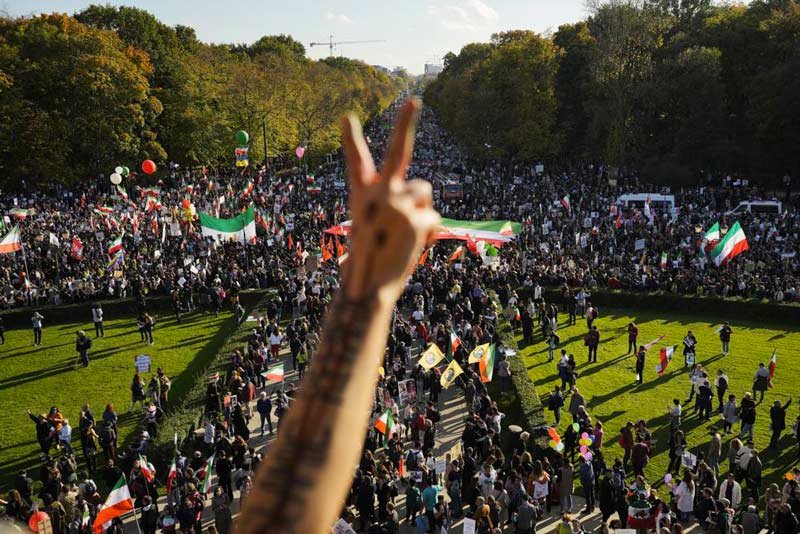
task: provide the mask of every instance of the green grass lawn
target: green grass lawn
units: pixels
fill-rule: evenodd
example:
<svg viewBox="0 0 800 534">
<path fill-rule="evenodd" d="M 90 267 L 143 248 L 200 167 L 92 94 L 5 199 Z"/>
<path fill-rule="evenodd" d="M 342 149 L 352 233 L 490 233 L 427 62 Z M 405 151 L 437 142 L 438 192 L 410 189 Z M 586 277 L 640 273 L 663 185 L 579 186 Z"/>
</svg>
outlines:
<svg viewBox="0 0 800 534">
<path fill-rule="evenodd" d="M 588 350 L 583 343 L 586 326 L 585 320 L 579 319 L 576 326 L 566 327 L 566 314 L 559 315 L 561 346 L 576 357 L 579 375 L 577 386 L 585 398 L 592 418 L 603 422 L 605 433 L 603 451 L 609 465 L 624 452 L 617 444 L 620 429 L 628 420 L 646 419 L 657 443 L 654 455 L 646 469 L 648 480 L 655 482 L 663 479 L 668 462 L 669 419 L 666 412 L 674 397 L 686 402 L 690 389 L 687 367 L 683 366 L 682 339 L 690 328 L 698 339 L 697 363 L 702 363 L 712 378 L 721 367 L 727 374 L 730 382 L 728 393 L 737 395 L 737 401 L 751 388 L 754 373 L 760 361 L 768 365 L 773 349 L 777 349 L 777 368 L 773 388 L 767 392 L 764 402 L 758 406 L 755 428 L 755 445 L 761 454 L 765 481 L 775 481 L 797 462 L 797 443 L 790 430 L 784 431 L 779 450 L 766 450 L 770 437 L 769 409 L 775 399 L 784 403 L 793 395 L 793 403 L 787 414 L 787 426 L 796 420 L 798 413 L 798 390 L 796 378 L 800 368 L 796 355 L 800 340 L 800 325 L 787 326 L 766 322 L 780 318 L 765 317 L 764 323 L 735 321 L 735 313 L 726 318 L 641 311 L 605 309 L 596 323 L 602 335 L 597 363 L 586 364 Z M 546 408 L 549 393 L 560 382 L 555 371 L 560 349 L 554 362 L 547 363 L 547 350 L 537 329 L 537 342 L 522 349 L 522 356 Z M 639 344 L 645 344 L 664 334 L 666 338 L 650 350 L 645 365 L 644 384 L 636 386 L 635 356 L 627 356 L 627 325 L 631 320 L 639 326 Z M 716 425 L 722 429 L 721 415 L 713 415 L 711 422 L 700 421 L 695 415 L 683 418 L 683 426 L 691 452 L 705 451 L 709 438 L 709 426 Z M 660 378 L 656 372 L 659 348 L 667 345 L 680 345 L 664 376 Z M 723 357 L 716 329 L 723 320 L 729 320 L 733 329 L 730 353 Z M 723 436 L 723 469 L 727 470 L 728 443 L 733 436 Z M 558 431 L 561 436 L 572 418 L 564 410 Z M 549 424 L 553 423 L 553 412 L 544 410 Z M 522 337 L 517 337 L 520 347 L 525 346 Z M 695 404 L 684 404 L 685 412 Z M 714 390 L 714 408 L 718 404 Z M 740 430 L 738 422 L 733 430 Z"/>
<path fill-rule="evenodd" d="M 193 378 L 214 355 L 234 327 L 234 321 L 230 312 L 226 311 L 218 317 L 196 314 L 186 318 L 178 325 L 172 316 L 160 316 L 154 331 L 155 344 L 151 346 L 141 341 L 134 316 L 105 320 L 105 338 L 94 339 L 94 325 L 90 322 L 48 325 L 46 319 L 42 346 L 33 346 L 33 332 L 27 329 L 6 331 L 6 344 L 0 347 L 0 426 L 0 485 L 6 485 L 21 467 L 37 464 L 41 453 L 35 438 L 35 426 L 25 413 L 28 409 L 35 413 L 46 413 L 51 406 L 57 406 L 73 427 L 73 446 L 81 460 L 78 426 L 81 405 L 88 402 L 98 420 L 106 404 L 112 401 L 120 418 L 120 444 L 125 440 L 142 420 L 141 412 L 128 413 L 130 405 L 130 384 L 135 371 L 134 361 L 137 354 L 149 354 L 152 358 L 152 373 L 144 375 L 145 386 L 158 367 L 162 367 L 171 380 L 170 404 L 174 404 L 188 389 Z M 75 332 L 83 328 L 93 340 L 88 369 L 76 364 L 78 356 L 75 350 Z"/>
</svg>

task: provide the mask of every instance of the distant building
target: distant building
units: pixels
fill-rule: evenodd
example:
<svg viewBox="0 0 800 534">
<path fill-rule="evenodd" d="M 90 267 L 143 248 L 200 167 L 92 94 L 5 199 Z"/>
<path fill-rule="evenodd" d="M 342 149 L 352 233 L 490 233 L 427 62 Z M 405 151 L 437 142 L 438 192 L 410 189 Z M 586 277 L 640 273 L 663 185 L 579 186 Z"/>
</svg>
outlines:
<svg viewBox="0 0 800 534">
<path fill-rule="evenodd" d="M 424 66 L 424 75 L 427 77 L 436 77 L 442 72 L 443 68 L 441 65 L 435 64 L 430 64 L 426 63 Z"/>
<path fill-rule="evenodd" d="M 388 74 L 386 75 L 391 74 L 391 70 L 389 68 L 379 65 L 372 65 L 372 67 L 381 72 Z"/>
</svg>

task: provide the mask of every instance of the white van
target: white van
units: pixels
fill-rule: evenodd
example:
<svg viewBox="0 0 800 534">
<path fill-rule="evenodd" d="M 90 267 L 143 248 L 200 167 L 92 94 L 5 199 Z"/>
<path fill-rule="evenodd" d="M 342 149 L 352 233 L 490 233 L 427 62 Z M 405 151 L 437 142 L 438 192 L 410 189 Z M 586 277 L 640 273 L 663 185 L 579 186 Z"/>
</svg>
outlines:
<svg viewBox="0 0 800 534">
<path fill-rule="evenodd" d="M 673 214 L 673 209 L 676 208 L 674 195 L 651 193 L 638 193 L 634 194 L 624 194 L 617 198 L 617 205 L 621 205 L 625 207 L 632 207 L 643 208 L 649 197 L 650 200 L 650 207 L 655 210 L 662 211 L 667 211 Z"/>
<path fill-rule="evenodd" d="M 782 203 L 778 201 L 755 200 L 741 201 L 733 210 L 727 212 L 726 214 L 731 215 L 749 213 L 775 215 L 780 215 L 782 212 Z"/>
</svg>

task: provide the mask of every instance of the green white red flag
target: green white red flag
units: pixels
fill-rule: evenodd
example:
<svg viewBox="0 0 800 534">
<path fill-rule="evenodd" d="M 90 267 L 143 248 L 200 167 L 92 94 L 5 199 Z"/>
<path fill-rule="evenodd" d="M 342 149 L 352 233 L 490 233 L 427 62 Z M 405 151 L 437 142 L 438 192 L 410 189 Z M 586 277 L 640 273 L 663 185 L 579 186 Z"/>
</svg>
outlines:
<svg viewBox="0 0 800 534">
<path fill-rule="evenodd" d="M 106 529 L 110 527 L 112 520 L 134 510 L 134 504 L 124 476 L 119 479 L 110 493 L 104 504 L 98 511 L 93 527 L 95 534 L 100 534 Z"/>
</svg>

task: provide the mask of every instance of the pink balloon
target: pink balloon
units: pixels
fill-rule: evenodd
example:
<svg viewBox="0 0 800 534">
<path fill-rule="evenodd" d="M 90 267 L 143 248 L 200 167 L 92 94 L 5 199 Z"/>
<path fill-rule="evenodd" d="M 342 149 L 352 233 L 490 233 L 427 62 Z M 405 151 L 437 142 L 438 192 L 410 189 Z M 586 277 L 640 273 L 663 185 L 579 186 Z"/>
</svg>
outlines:
<svg viewBox="0 0 800 534">
<path fill-rule="evenodd" d="M 591 460 L 593 457 L 593 455 L 591 451 L 588 451 L 584 453 L 583 456 L 586 461 L 591 461 Z"/>
<path fill-rule="evenodd" d="M 584 439 L 588 439 L 588 435 L 589 436 L 587 432 L 583 432 L 581 435 L 581 438 Z"/>
<path fill-rule="evenodd" d="M 585 445 L 581 445 L 580 448 L 580 452 L 582 455 L 586 453 L 587 451 L 587 447 Z"/>
<path fill-rule="evenodd" d="M 298 146 L 295 151 L 297 157 L 300 159 L 303 157 L 305 150 L 302 146 Z"/>
</svg>

